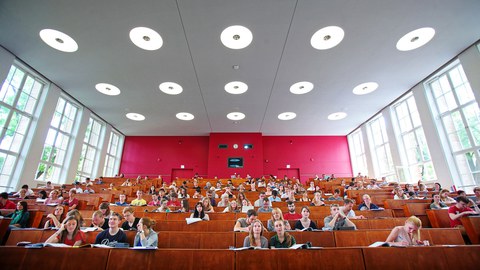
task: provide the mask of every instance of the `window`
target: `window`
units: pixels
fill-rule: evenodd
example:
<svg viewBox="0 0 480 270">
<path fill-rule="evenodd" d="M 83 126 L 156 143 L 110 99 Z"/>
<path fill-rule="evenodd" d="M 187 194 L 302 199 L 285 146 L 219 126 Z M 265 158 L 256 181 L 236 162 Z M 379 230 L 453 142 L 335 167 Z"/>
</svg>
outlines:
<svg viewBox="0 0 480 270">
<path fill-rule="evenodd" d="M 110 136 L 107 153 L 106 156 L 105 165 L 103 173 L 104 176 L 114 176 L 118 171 L 118 169 L 121 157 L 121 151 L 120 146 L 122 138 L 122 136 L 116 132 L 112 131 L 110 135 Z"/>
<path fill-rule="evenodd" d="M 104 125 L 97 120 L 90 117 L 89 122 L 87 127 L 84 139 L 84 143 L 82 147 L 82 151 L 78 165 L 78 169 L 75 181 L 81 181 L 82 179 L 95 177 L 92 175 L 98 160 L 98 153 L 100 146 L 101 141 L 100 139 L 103 132 Z"/>
<path fill-rule="evenodd" d="M 366 157 L 363 139 L 362 132 L 360 129 L 348 136 L 348 138 L 350 151 L 351 155 L 352 167 L 353 171 L 356 175 L 357 171 L 363 175 L 368 175 L 368 169 L 366 161 Z"/>
<path fill-rule="evenodd" d="M 457 64 L 436 77 L 428 83 L 443 129 L 444 134 L 448 138 L 449 150 L 453 156 L 461 179 L 453 179 L 456 186 L 463 189 L 480 185 L 480 111 L 472 90 L 461 65 Z"/>
<path fill-rule="evenodd" d="M 384 119 L 382 114 L 379 114 L 378 116 L 367 124 L 368 135 L 369 143 L 372 149 L 372 155 L 373 163 L 377 179 L 378 178 L 383 177 L 387 177 L 388 180 L 395 176 L 395 172 L 393 162 L 392 160 L 390 147 L 385 125 Z"/>
<path fill-rule="evenodd" d="M 40 96 L 44 87 L 44 83 L 38 80 L 35 76 L 15 65 L 12 65 L 0 91 L 0 165 L 0 191 L 9 191 L 17 185 L 19 179 L 13 179 L 12 176 L 18 164 L 18 158 L 24 146 L 24 139 L 29 131 L 35 110 Z"/>
<path fill-rule="evenodd" d="M 412 93 L 410 93 L 392 107 L 394 112 L 399 133 L 400 154 L 402 157 L 402 164 L 406 165 L 404 170 L 399 171 L 399 177 L 402 182 L 415 182 L 419 180 L 435 180 L 437 179 L 424 133 L 414 97 Z"/>
<path fill-rule="evenodd" d="M 53 183 L 60 183 L 60 176 L 64 168 L 64 164 L 66 160 L 67 151 L 71 142 L 73 129 L 77 117 L 78 107 L 71 102 L 62 97 L 60 97 L 57 104 L 50 126 L 44 146 L 40 162 L 36 174 L 36 180 L 43 181 L 50 181 Z"/>
</svg>

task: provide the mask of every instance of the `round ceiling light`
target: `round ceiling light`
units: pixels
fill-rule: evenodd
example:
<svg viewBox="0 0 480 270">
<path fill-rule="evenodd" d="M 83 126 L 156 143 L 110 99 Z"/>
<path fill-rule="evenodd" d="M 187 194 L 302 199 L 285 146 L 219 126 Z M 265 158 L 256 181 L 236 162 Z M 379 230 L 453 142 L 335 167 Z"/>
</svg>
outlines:
<svg viewBox="0 0 480 270">
<path fill-rule="evenodd" d="M 172 82 L 164 82 L 159 85 L 159 89 L 163 92 L 170 95 L 177 95 L 183 92 L 183 88 L 179 84 Z"/>
<path fill-rule="evenodd" d="M 313 89 L 314 86 L 313 83 L 305 81 L 301 81 L 303 82 L 298 82 L 294 84 L 290 87 L 290 92 L 294 94 L 305 94 L 309 92 Z"/>
<path fill-rule="evenodd" d="M 227 118 L 231 120 L 237 121 L 239 120 L 243 120 L 245 118 L 245 114 L 244 114 L 240 112 L 232 112 L 228 114 L 227 113 Z"/>
<path fill-rule="evenodd" d="M 328 116 L 328 119 L 333 121 L 335 120 L 339 120 L 344 119 L 347 115 L 347 113 L 343 112 L 335 112 L 337 113 L 333 113 Z"/>
<path fill-rule="evenodd" d="M 324 50 L 332 48 L 336 46 L 343 40 L 344 36 L 344 30 L 341 28 L 337 26 L 329 26 L 321 29 L 315 32 L 311 38 L 311 44 L 313 48 L 320 50 Z"/>
<path fill-rule="evenodd" d="M 295 118 L 296 117 L 296 113 L 292 112 L 286 112 L 282 113 L 278 115 L 278 119 L 283 120 L 291 120 Z"/>
<path fill-rule="evenodd" d="M 40 38 L 48 45 L 57 50 L 65 52 L 74 52 L 78 50 L 78 45 L 75 40 L 66 34 L 56 30 L 50 29 L 44 29 L 39 32 Z"/>
<path fill-rule="evenodd" d="M 378 83 L 374 82 L 368 82 L 357 85 L 353 90 L 353 93 L 357 95 L 363 95 L 368 94 L 374 91 L 379 87 Z"/>
<path fill-rule="evenodd" d="M 156 50 L 162 47 L 163 43 L 163 39 L 162 38 L 155 30 L 145 27 L 136 27 L 131 30 L 129 34 L 131 41 L 137 46 L 142 49 L 152 51 L 152 50 Z"/>
<path fill-rule="evenodd" d="M 127 113 L 126 116 L 128 119 L 136 121 L 141 121 L 145 120 L 145 116 L 142 115 L 137 113 Z"/>
<path fill-rule="evenodd" d="M 397 45 L 396 43 L 396 48 L 401 51 L 408 51 L 416 49 L 424 45 L 430 41 L 434 36 L 435 35 L 435 31 L 434 29 L 429 27 L 424 27 L 426 28 L 420 28 L 412 31 L 408 33 L 398 40 Z"/>
<path fill-rule="evenodd" d="M 176 116 L 178 119 L 186 121 L 192 120 L 194 119 L 194 115 L 190 113 L 186 112 L 179 112 L 181 113 L 177 113 Z"/>
<path fill-rule="evenodd" d="M 120 92 L 121 92 L 119 88 L 111 84 L 105 83 L 99 83 L 95 85 L 95 87 L 96 89 L 103 94 L 111 96 L 115 96 L 120 94 Z"/>
<path fill-rule="evenodd" d="M 234 81 L 227 83 L 224 88 L 226 92 L 230 93 L 231 94 L 241 94 L 245 93 L 248 89 L 248 85 L 242 82 L 238 81 Z"/>
<path fill-rule="evenodd" d="M 237 25 L 233 25 L 235 26 L 230 26 L 223 30 L 220 37 L 221 41 L 226 48 L 235 49 L 242 49 L 250 45 L 253 39 L 253 35 L 251 31 L 247 28 L 243 26 Z"/>
</svg>

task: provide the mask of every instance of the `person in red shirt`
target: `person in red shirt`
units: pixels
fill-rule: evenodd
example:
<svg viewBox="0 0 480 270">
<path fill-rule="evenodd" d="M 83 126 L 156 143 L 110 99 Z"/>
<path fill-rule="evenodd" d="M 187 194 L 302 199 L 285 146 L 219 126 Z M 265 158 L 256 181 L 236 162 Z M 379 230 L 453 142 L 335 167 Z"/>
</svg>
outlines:
<svg viewBox="0 0 480 270">
<path fill-rule="evenodd" d="M 289 201 L 287 202 L 288 212 L 283 215 L 285 221 L 286 220 L 298 220 L 302 218 L 302 216 L 300 213 L 296 213 L 295 210 L 295 204 L 293 201 Z"/>
<path fill-rule="evenodd" d="M 59 230 L 47 239 L 46 243 L 61 243 L 72 246 L 79 246 L 86 243 L 86 238 L 84 233 L 80 229 L 79 223 L 75 216 L 68 216 L 62 224 Z"/>
<path fill-rule="evenodd" d="M 181 202 L 177 199 L 178 197 L 177 193 L 173 193 L 170 195 L 170 199 L 167 204 L 168 207 L 176 207 L 180 208 L 181 206 Z"/>
<path fill-rule="evenodd" d="M 460 196 L 456 198 L 456 204 L 449 207 L 448 212 L 450 221 L 450 225 L 452 228 L 456 228 L 460 229 L 461 232 L 464 239 L 467 243 L 468 245 L 469 239 L 465 229 L 461 221 L 461 217 L 466 216 L 472 214 L 480 214 L 480 209 L 475 205 L 474 204 L 475 210 L 473 210 L 467 206 L 470 202 L 468 198 Z"/>
<path fill-rule="evenodd" d="M 8 193 L 4 192 L 0 194 L 0 209 L 16 209 L 16 204 L 8 199 Z"/>
</svg>

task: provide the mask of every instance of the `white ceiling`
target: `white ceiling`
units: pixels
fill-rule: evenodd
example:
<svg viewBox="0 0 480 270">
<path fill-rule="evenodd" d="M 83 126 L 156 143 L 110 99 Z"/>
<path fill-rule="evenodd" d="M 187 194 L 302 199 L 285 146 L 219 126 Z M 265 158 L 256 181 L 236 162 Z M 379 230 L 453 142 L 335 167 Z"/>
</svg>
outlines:
<svg viewBox="0 0 480 270">
<path fill-rule="evenodd" d="M 240 0 L 93 0 L 71 1 L 1 0 L 0 5 L 0 44 L 78 100 L 125 135 L 206 135 L 212 132 L 260 132 L 266 135 L 346 135 L 398 97 L 480 38 L 480 0 L 402 0 Z M 253 41 L 247 48 L 240 50 L 227 49 L 220 41 L 220 33 L 230 25 L 243 25 L 253 32 Z M 405 52 L 398 51 L 395 47 L 397 40 L 407 33 L 420 27 L 433 27 L 437 33 L 428 44 L 416 50 Z M 162 36 L 164 44 L 158 51 L 145 51 L 135 46 L 129 39 L 129 30 L 139 26 L 151 27 Z M 340 26 L 345 32 L 345 37 L 339 45 L 329 50 L 316 50 L 310 44 L 310 38 L 317 30 L 330 25 Z M 46 28 L 56 29 L 69 35 L 77 41 L 79 48 L 75 53 L 60 52 L 46 45 L 39 37 L 39 31 Z M 376 92 L 358 97 L 351 92 L 356 85 L 373 80 L 380 85 Z M 224 91 L 224 85 L 231 81 L 242 81 L 248 84 L 249 90 L 243 95 L 231 95 Z M 299 81 L 311 81 L 314 85 L 313 91 L 304 95 L 294 95 L 289 92 L 290 85 Z M 168 81 L 176 82 L 185 89 L 180 95 L 172 96 L 159 91 L 159 84 Z M 118 96 L 111 97 L 99 93 L 94 86 L 101 82 L 114 84 L 123 92 Z M 234 111 L 243 112 L 247 117 L 237 123 L 226 118 L 227 114 Z M 281 122 L 276 115 L 287 111 L 295 112 L 298 116 L 293 120 Z M 128 120 L 124 115 L 129 112 L 142 113 L 147 119 L 142 122 Z M 328 121 L 327 115 L 340 111 L 347 112 L 347 118 L 339 121 Z M 181 121 L 174 116 L 179 112 L 190 112 L 196 116 L 193 121 Z M 240 65 L 238 70 L 232 69 L 233 65 Z"/>
</svg>

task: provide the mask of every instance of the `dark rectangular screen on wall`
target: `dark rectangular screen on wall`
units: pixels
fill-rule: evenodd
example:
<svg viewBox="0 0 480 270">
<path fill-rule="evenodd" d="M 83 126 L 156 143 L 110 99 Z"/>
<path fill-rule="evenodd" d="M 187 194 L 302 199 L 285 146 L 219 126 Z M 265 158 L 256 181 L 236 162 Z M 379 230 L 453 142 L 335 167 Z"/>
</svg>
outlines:
<svg viewBox="0 0 480 270">
<path fill-rule="evenodd" d="M 241 157 L 229 157 L 228 160 L 228 168 L 243 168 L 243 158 Z"/>
<path fill-rule="evenodd" d="M 219 144 L 218 147 L 220 149 L 224 149 L 228 148 L 228 145 L 226 144 Z"/>
</svg>

